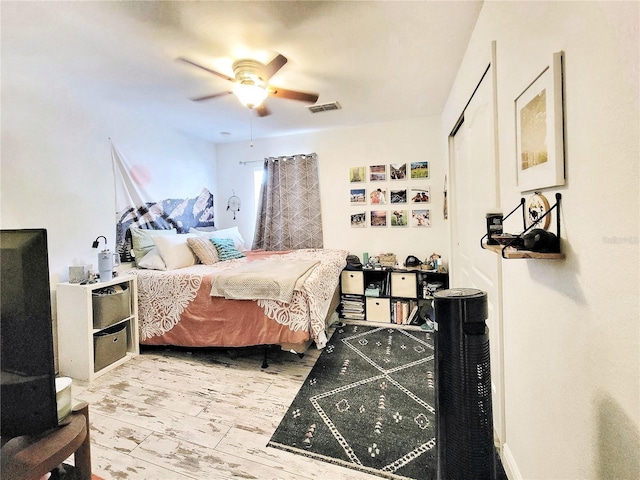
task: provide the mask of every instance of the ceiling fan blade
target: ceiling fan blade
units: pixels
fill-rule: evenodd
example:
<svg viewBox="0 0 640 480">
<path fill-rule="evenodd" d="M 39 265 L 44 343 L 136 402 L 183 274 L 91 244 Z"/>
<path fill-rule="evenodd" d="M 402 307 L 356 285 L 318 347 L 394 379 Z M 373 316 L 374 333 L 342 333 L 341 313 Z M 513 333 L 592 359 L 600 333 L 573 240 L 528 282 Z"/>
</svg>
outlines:
<svg viewBox="0 0 640 480">
<path fill-rule="evenodd" d="M 204 66 L 198 64 L 186 58 L 182 57 L 178 57 L 177 60 L 179 60 L 206 71 L 217 76 L 232 82 L 235 82 L 235 78 L 230 77 L 222 73 L 215 71 Z"/>
<path fill-rule="evenodd" d="M 215 94 L 203 96 L 203 97 L 192 98 L 191 100 L 194 101 L 202 101 L 212 99 L 218 97 L 227 95 L 232 94 L 231 90 L 226 92 L 220 92 Z"/>
<path fill-rule="evenodd" d="M 261 105 L 253 109 L 255 110 L 258 117 L 262 117 L 270 115 L 271 113 L 266 107 L 263 102 Z"/>
<path fill-rule="evenodd" d="M 305 102 L 314 103 L 318 100 L 319 94 L 300 92 L 272 86 L 269 89 L 269 95 L 281 98 L 303 101 Z"/>
<path fill-rule="evenodd" d="M 288 59 L 279 53 L 275 58 L 270 61 L 263 69 L 263 80 L 266 82 L 276 73 L 287 63 Z"/>
</svg>

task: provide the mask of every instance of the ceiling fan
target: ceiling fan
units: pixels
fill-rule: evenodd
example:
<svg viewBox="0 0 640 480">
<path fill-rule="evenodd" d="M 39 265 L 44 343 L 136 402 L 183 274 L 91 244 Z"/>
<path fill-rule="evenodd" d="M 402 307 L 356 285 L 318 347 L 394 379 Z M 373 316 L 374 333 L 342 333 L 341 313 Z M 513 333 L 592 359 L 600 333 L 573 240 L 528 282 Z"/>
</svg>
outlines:
<svg viewBox="0 0 640 480">
<path fill-rule="evenodd" d="M 235 94 L 243 105 L 255 110 L 258 116 L 262 117 L 270 114 L 269 110 L 264 106 L 264 100 L 269 96 L 295 100 L 311 103 L 318 101 L 319 94 L 301 92 L 273 86 L 267 83 L 287 62 L 287 58 L 280 54 L 266 64 L 250 59 L 244 59 L 236 60 L 233 64 L 234 78 L 201 65 L 181 56 L 177 59 L 234 83 L 232 90 L 191 99 L 195 101 L 207 100 L 230 94 Z"/>
</svg>

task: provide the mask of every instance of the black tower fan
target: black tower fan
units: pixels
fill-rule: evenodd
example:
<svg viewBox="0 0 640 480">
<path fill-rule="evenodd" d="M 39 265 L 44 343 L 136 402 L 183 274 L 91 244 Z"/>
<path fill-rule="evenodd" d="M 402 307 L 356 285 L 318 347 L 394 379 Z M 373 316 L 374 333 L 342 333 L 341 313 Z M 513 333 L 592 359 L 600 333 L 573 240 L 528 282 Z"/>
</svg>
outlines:
<svg viewBox="0 0 640 480">
<path fill-rule="evenodd" d="M 494 452 L 489 345 L 488 328 L 485 323 L 488 313 L 486 293 L 476 289 L 462 288 L 434 292 L 434 309 L 437 332 L 435 336 L 435 373 L 437 381 L 436 400 L 437 422 L 438 480 L 493 480 L 497 477 Z"/>
</svg>

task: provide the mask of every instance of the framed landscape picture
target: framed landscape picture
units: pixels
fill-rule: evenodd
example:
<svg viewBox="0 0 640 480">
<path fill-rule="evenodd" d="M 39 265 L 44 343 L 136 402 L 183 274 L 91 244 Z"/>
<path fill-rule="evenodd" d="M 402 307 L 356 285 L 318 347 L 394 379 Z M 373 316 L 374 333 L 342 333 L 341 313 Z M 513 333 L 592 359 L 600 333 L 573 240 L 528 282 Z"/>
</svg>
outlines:
<svg viewBox="0 0 640 480">
<path fill-rule="evenodd" d="M 563 85 L 563 51 L 553 54 L 552 63 L 515 99 L 517 171 L 518 186 L 521 192 L 530 191 L 565 184 L 564 156 Z"/>
<path fill-rule="evenodd" d="M 371 227 L 387 227 L 387 211 L 370 211 L 370 221 Z"/>
<path fill-rule="evenodd" d="M 407 189 L 401 189 L 393 190 L 394 189 L 390 190 L 390 202 L 391 204 L 402 203 L 407 203 Z"/>
<path fill-rule="evenodd" d="M 350 203 L 353 205 L 362 204 L 366 204 L 366 189 L 362 188 L 354 188 L 350 190 Z"/>
<path fill-rule="evenodd" d="M 410 162 L 410 179 L 424 179 L 429 178 L 429 164 L 426 160 L 421 162 Z"/>
<path fill-rule="evenodd" d="M 375 165 L 369 167 L 369 181 L 386 181 L 386 165 Z"/>
</svg>

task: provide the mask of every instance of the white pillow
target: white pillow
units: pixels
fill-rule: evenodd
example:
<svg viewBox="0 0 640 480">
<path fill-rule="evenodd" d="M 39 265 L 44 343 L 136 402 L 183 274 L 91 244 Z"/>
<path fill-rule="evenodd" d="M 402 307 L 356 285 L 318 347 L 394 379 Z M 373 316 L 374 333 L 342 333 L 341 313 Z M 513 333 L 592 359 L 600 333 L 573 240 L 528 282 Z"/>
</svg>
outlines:
<svg viewBox="0 0 640 480">
<path fill-rule="evenodd" d="M 159 270 L 163 270 L 163 271 L 167 269 L 166 265 L 157 247 L 155 245 L 138 263 L 138 267 L 148 269 Z"/>
<path fill-rule="evenodd" d="M 196 234 L 197 236 L 209 238 L 209 237 L 215 230 L 204 230 L 193 227 L 190 227 L 188 233 Z"/>
<path fill-rule="evenodd" d="M 153 237 L 160 235 L 176 235 L 177 231 L 175 228 L 171 229 L 162 229 L 158 230 L 148 229 L 144 229 L 137 227 L 130 227 L 130 231 L 132 236 L 133 252 L 136 264 L 137 266 L 143 258 L 154 246 Z"/>
<path fill-rule="evenodd" d="M 187 239 L 197 235 L 189 233 L 187 234 L 182 234 L 163 236 L 154 236 L 153 240 L 166 266 L 167 271 L 191 266 L 197 263 L 197 258 L 187 243 Z"/>
<path fill-rule="evenodd" d="M 210 238 L 219 238 L 217 239 L 225 238 L 229 238 L 233 239 L 235 247 L 238 251 L 243 252 L 247 250 L 244 240 L 239 231 L 237 226 L 231 228 L 223 229 L 212 232 L 208 232 Z"/>
</svg>

